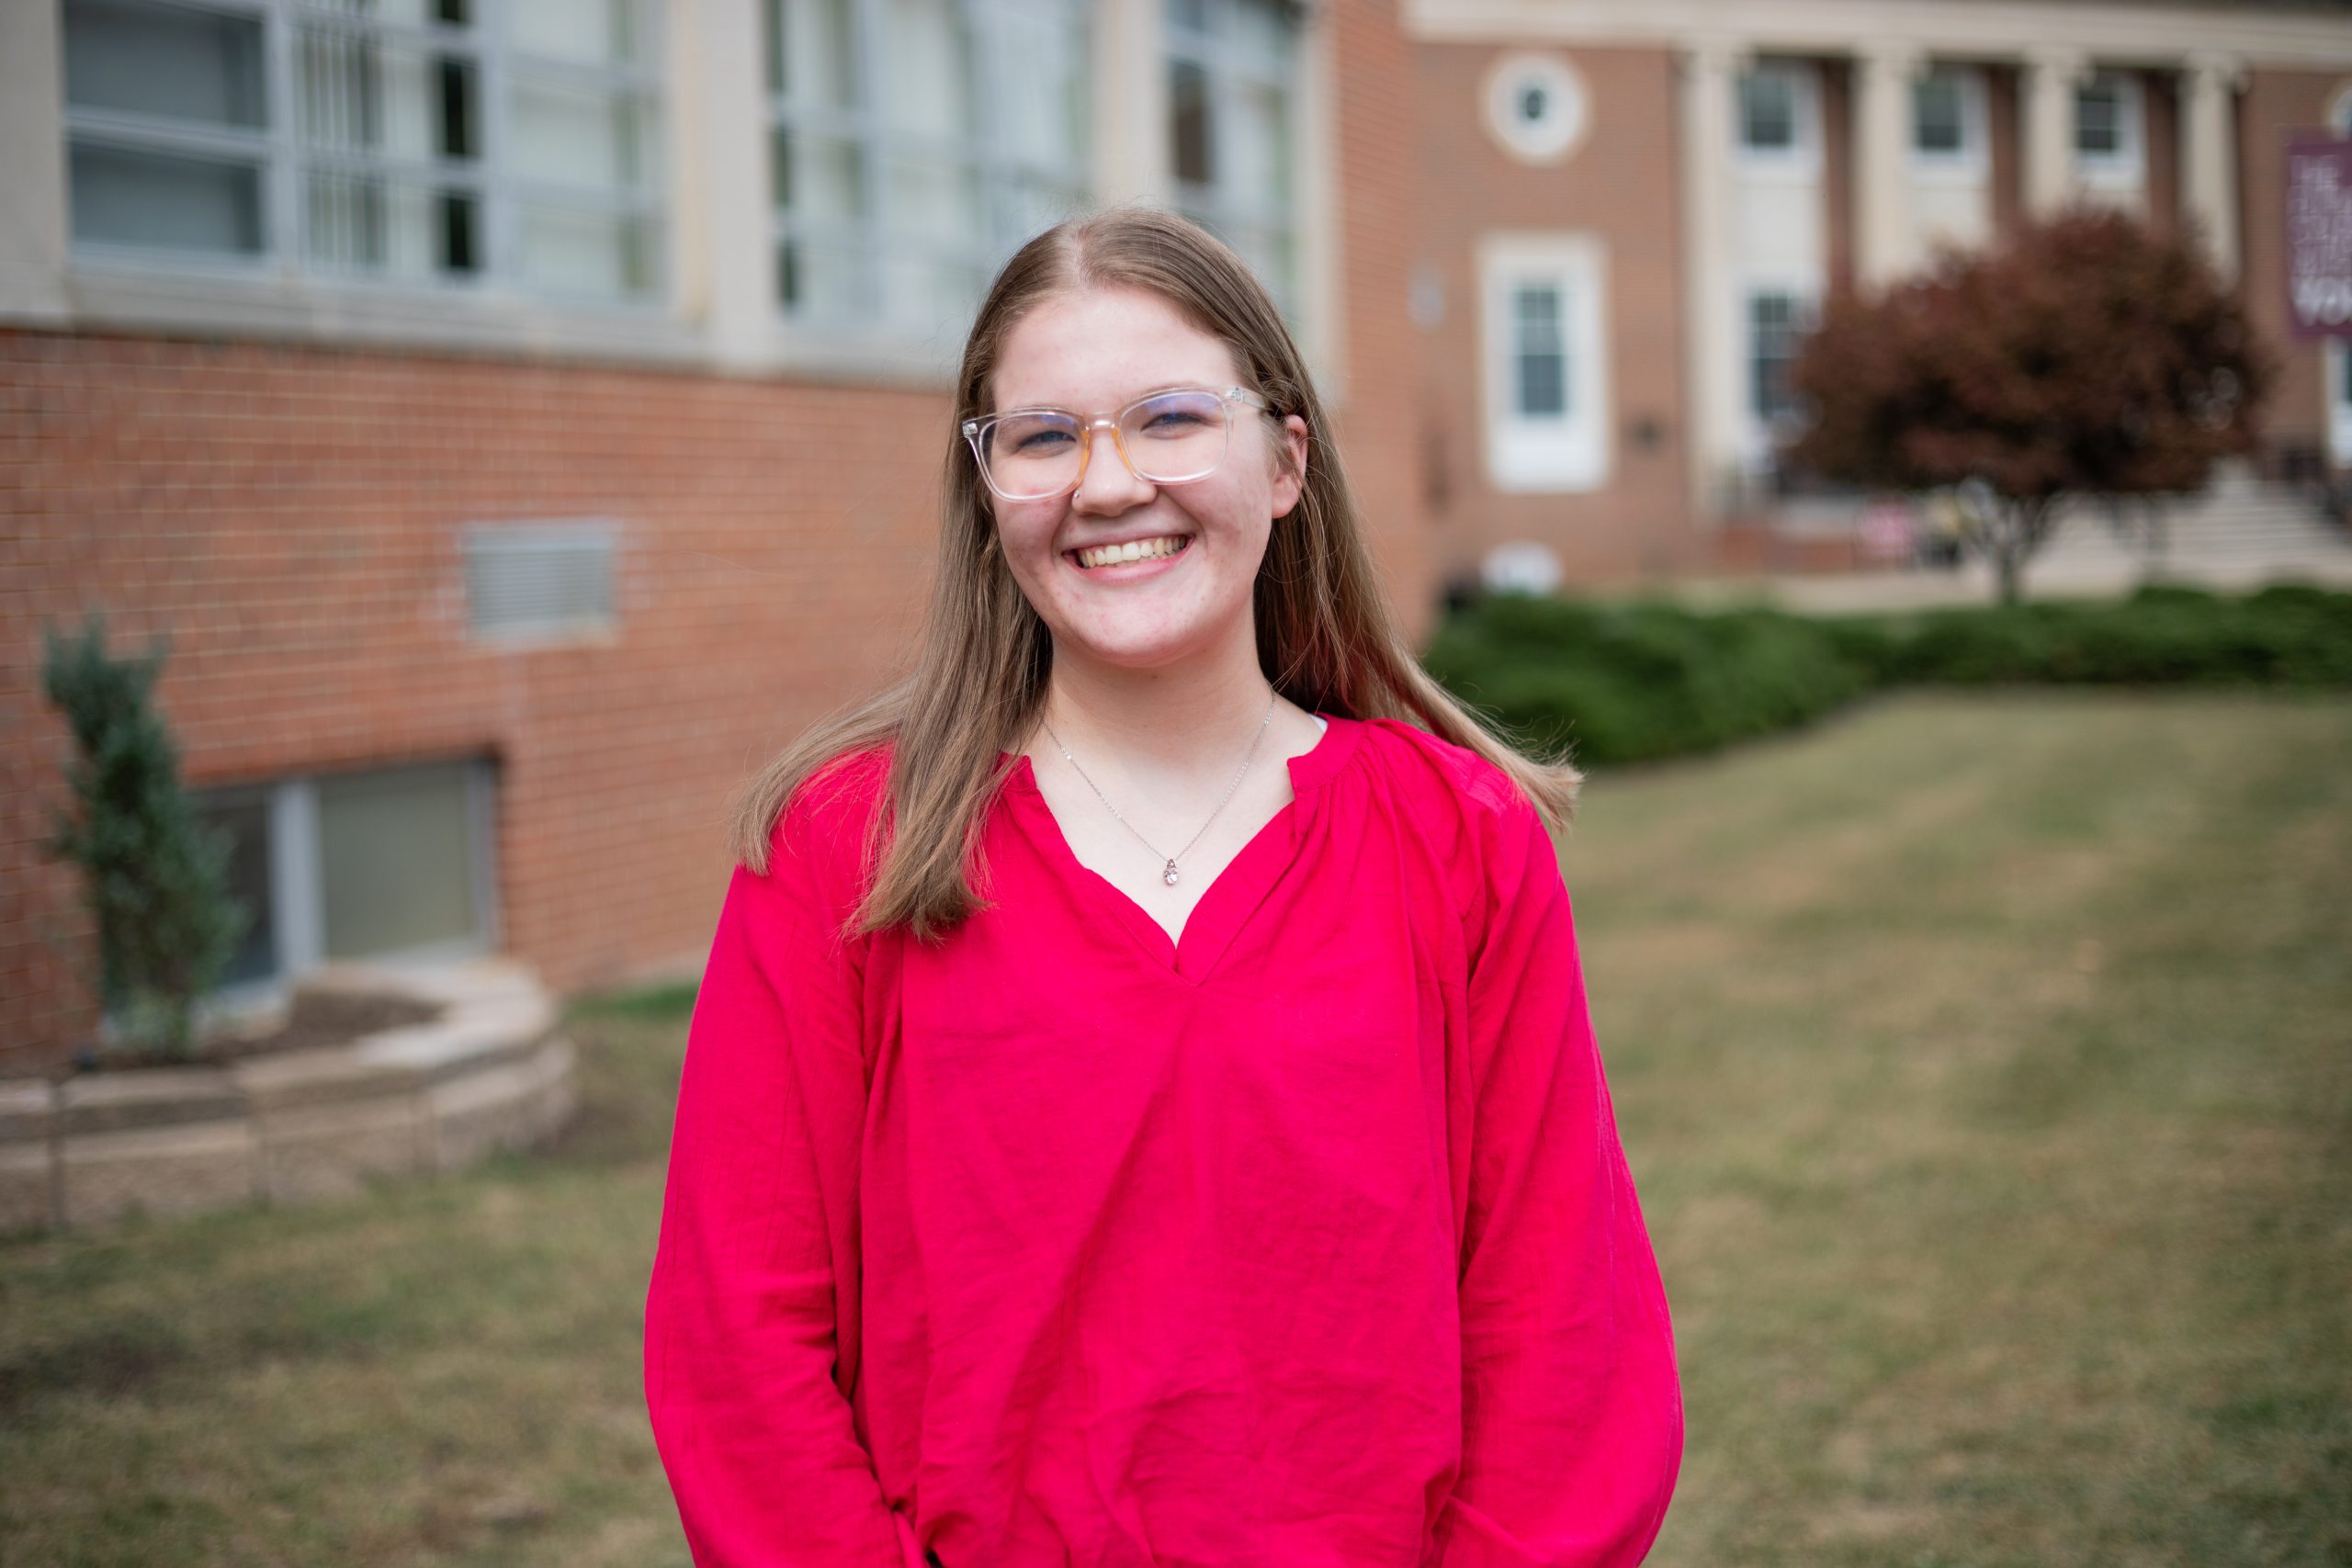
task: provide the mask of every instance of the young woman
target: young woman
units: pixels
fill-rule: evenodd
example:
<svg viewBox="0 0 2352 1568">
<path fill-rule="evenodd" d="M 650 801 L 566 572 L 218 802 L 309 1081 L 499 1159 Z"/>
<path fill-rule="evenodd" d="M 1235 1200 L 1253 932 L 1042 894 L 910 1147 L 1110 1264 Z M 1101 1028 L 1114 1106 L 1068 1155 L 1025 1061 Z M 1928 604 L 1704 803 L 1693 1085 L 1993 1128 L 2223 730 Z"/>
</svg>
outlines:
<svg viewBox="0 0 2352 1568">
<path fill-rule="evenodd" d="M 1566 818 L 1577 774 L 1510 750 L 1420 673 L 1382 604 L 1325 413 L 1275 306 L 1229 250 L 1180 218 L 1125 209 L 1047 231 L 1010 261 L 980 310 L 961 362 L 936 592 L 913 675 L 786 750 L 747 792 L 730 884 L 691 1028 L 645 1332 L 651 1425 L 698 1564 L 979 1568 L 1516 1568 L 1636 1563 L 1659 1527 L 1680 1458 L 1681 1414 L 1667 1309 L 1591 1038 L 1570 908 L 1547 828 Z"/>
</svg>

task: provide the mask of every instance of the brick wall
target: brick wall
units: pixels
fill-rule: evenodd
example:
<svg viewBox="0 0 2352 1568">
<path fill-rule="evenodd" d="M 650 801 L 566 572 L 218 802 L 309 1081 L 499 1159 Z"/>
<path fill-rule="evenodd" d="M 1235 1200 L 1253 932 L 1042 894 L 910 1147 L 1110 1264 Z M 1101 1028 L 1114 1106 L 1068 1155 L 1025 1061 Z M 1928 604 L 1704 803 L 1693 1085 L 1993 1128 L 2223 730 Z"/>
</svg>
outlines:
<svg viewBox="0 0 2352 1568">
<path fill-rule="evenodd" d="M 174 649 L 161 694 L 194 784 L 215 784 L 413 759 L 488 755 L 499 764 L 498 861 L 506 944 L 568 987 L 687 954 L 701 942 L 722 880 L 726 794 L 756 758 L 880 673 L 907 644 L 926 581 L 944 400 L 926 394 L 741 382 L 703 377 L 232 345 L 18 333 L 0 337 L 0 508 L 8 517 L 0 616 L 0 1073 L 25 1068 L 90 1031 L 88 932 L 70 873 L 37 852 L 61 793 L 62 729 L 37 693 L 40 626 L 103 606 L 121 644 L 167 633 Z M 503 651 L 468 637 L 458 536 L 468 522 L 589 515 L 620 522 L 617 633 L 600 640 Z"/>
<path fill-rule="evenodd" d="M 2250 73 L 2238 107 L 2244 294 L 2250 319 L 2278 356 L 2280 373 L 2266 422 L 2267 444 L 2325 450 L 2323 355 L 2317 344 L 2298 343 L 2291 335 L 2286 292 L 2285 221 L 2285 150 L 2295 133 L 2325 130 L 2328 104 L 2352 79 L 2328 74 L 2258 69 Z"/>
<path fill-rule="evenodd" d="M 1590 123 L 1583 141 L 1560 164 L 1530 166 L 1506 156 L 1484 129 L 1483 81 L 1502 49 L 1430 42 L 1419 49 L 1422 135 L 1418 157 L 1425 197 L 1418 254 L 1442 288 L 1443 320 L 1421 336 L 1419 442 L 1429 453 L 1430 533 L 1446 572 L 1469 569 L 1497 542 L 1535 539 L 1557 551 L 1572 582 L 1617 580 L 1688 564 L 1701 556 L 1686 492 L 1675 79 L 1672 55 L 1663 48 L 1561 51 L 1585 82 Z M 1606 328 L 1613 426 L 1609 482 L 1591 493 L 1509 495 L 1487 479 L 1478 346 L 1479 286 L 1476 251 L 1481 235 L 1492 230 L 1585 231 L 1606 248 Z"/>
<path fill-rule="evenodd" d="M 1337 388 L 1340 442 L 1351 480 L 1383 568 L 1385 587 L 1416 644 L 1425 641 L 1434 619 L 1434 590 L 1442 564 L 1433 557 L 1415 389 L 1420 344 L 1406 312 L 1410 270 L 1430 215 L 1418 206 L 1414 149 L 1418 128 L 1414 51 L 1398 26 L 1394 0 L 1358 0 L 1332 7 L 1335 49 L 1332 62 L 1344 349 Z"/>
</svg>

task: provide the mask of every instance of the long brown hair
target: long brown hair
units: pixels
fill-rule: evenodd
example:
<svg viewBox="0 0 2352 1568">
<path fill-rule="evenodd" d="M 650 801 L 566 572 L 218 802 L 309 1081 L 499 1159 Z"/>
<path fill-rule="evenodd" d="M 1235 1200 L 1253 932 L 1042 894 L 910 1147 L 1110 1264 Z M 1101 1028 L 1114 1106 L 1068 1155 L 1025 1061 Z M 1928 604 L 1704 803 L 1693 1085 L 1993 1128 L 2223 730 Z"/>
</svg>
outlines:
<svg viewBox="0 0 2352 1568">
<path fill-rule="evenodd" d="M 1057 226 L 1031 240 L 1005 265 L 980 308 L 962 355 L 942 485 L 943 536 L 933 598 L 916 665 L 902 680 L 808 729 L 752 779 L 737 801 L 733 852 L 752 871 L 765 873 L 775 820 L 799 786 L 833 761 L 888 743 L 887 811 L 876 812 L 865 851 L 874 878 L 850 924 L 860 933 L 904 924 L 922 939 L 944 934 L 983 906 L 971 881 L 986 815 L 1044 704 L 1052 661 L 1051 634 L 1023 594 L 1000 550 L 985 490 L 960 424 L 989 412 L 989 383 L 1008 335 L 1027 312 L 1054 296 L 1094 287 L 1148 289 L 1227 346 L 1245 383 L 1265 396 L 1274 423 L 1295 413 L 1306 422 L 1311 453 L 1298 505 L 1273 527 L 1253 592 L 1261 668 L 1279 694 L 1306 710 L 1405 720 L 1479 754 L 1508 773 L 1555 829 L 1570 820 L 1580 774 L 1563 759 L 1532 757 L 1502 739 L 1421 670 L 1384 603 L 1326 413 L 1279 310 L 1239 257 L 1197 224 L 1162 210 L 1124 207 Z"/>
</svg>

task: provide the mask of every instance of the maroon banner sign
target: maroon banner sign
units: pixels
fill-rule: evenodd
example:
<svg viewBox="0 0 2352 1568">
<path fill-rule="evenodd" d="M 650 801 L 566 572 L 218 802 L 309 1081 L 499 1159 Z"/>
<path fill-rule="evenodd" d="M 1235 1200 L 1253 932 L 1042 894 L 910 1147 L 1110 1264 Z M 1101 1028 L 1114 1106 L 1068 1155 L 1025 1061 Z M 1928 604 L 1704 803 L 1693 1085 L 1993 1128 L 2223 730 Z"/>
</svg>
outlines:
<svg viewBox="0 0 2352 1568">
<path fill-rule="evenodd" d="M 2290 142 L 2287 162 L 2287 245 L 2290 318 L 2294 336 L 2303 339 L 2352 336 L 2352 139 L 2299 135 Z"/>
</svg>

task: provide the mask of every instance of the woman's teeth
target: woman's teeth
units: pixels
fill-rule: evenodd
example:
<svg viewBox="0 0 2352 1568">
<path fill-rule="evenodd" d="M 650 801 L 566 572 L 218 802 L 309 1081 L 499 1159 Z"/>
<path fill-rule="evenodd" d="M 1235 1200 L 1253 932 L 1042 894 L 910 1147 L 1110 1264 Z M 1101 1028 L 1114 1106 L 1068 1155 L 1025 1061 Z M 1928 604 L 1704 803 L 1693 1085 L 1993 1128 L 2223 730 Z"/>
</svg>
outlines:
<svg viewBox="0 0 2352 1568">
<path fill-rule="evenodd" d="M 1077 551 L 1077 559 L 1082 568 L 1091 568 L 1148 558 L 1157 558 L 1174 555 L 1183 549 L 1189 542 L 1189 536 L 1165 536 Z"/>
</svg>

